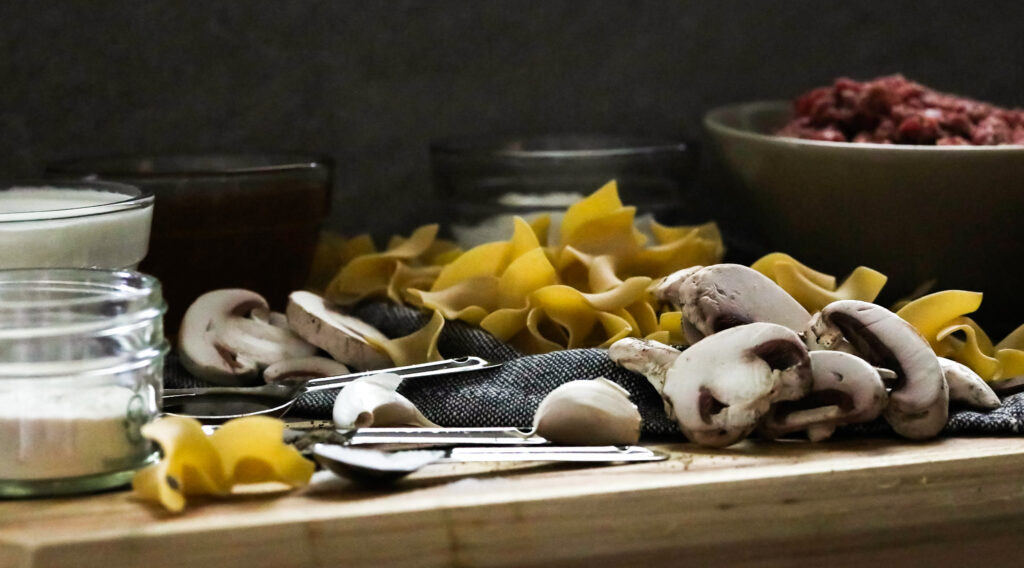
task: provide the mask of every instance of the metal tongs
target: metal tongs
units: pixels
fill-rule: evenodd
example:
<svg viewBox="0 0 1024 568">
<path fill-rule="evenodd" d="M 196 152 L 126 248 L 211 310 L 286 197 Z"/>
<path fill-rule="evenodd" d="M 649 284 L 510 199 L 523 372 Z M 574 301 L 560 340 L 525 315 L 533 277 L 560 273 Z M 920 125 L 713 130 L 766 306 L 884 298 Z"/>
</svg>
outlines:
<svg viewBox="0 0 1024 568">
<path fill-rule="evenodd" d="M 634 462 L 659 461 L 667 459 L 667 454 L 638 446 L 557 446 L 531 431 L 513 427 L 438 427 L 434 428 L 376 427 L 341 430 L 333 429 L 331 421 L 313 420 L 288 423 L 285 433 L 285 441 L 335 474 L 361 483 L 382 483 L 398 480 L 430 464 L 466 462 L 563 462 L 608 464 Z M 210 434 L 219 426 L 210 424 L 202 427 Z"/>
<path fill-rule="evenodd" d="M 428 465 L 438 463 L 477 462 L 538 462 L 619 463 L 647 461 L 661 461 L 668 458 L 666 454 L 637 446 L 504 446 L 495 447 L 461 446 L 447 448 L 388 451 L 358 448 L 333 444 L 316 444 L 312 450 L 314 458 L 323 466 L 339 476 L 365 483 L 377 483 L 393 481 L 406 476 Z"/>
<path fill-rule="evenodd" d="M 342 388 L 357 379 L 381 373 L 391 373 L 410 378 L 444 375 L 469 372 L 498 367 L 502 363 L 491 363 L 479 357 L 463 357 L 436 362 L 390 368 L 321 378 L 298 380 L 287 380 L 256 387 L 210 387 L 175 389 L 164 389 L 162 400 L 164 413 L 189 416 L 208 424 L 214 424 L 240 417 L 262 415 L 278 417 L 285 415 L 299 398 L 308 393 Z"/>
</svg>

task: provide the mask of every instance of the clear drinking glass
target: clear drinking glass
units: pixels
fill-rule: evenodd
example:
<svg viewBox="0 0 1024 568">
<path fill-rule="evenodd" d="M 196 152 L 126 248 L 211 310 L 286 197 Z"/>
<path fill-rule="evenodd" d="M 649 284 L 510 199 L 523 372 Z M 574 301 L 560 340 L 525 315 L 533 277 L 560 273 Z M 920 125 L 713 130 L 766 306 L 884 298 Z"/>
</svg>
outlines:
<svg viewBox="0 0 1024 568">
<path fill-rule="evenodd" d="M 137 272 L 78 269 L 0 270 L 0 497 L 22 497 L 87 492 L 123 485 L 130 480 L 136 469 L 155 458 L 154 446 L 140 435 L 140 428 L 159 413 L 163 363 L 168 347 L 161 324 L 165 306 L 157 279 Z"/>
<path fill-rule="evenodd" d="M 133 156 L 74 159 L 47 164 L 48 175 L 117 181 L 135 185 L 153 193 L 156 200 L 149 254 L 139 269 L 160 279 L 169 308 L 165 323 L 172 338 L 186 309 L 199 295 L 218 288 L 246 288 L 262 294 L 276 309 L 282 309 L 289 293 L 305 286 L 322 221 L 328 213 L 334 166 L 325 158 L 305 155 L 209 154 L 201 155 Z"/>
<path fill-rule="evenodd" d="M 686 142 L 623 136 L 593 135 L 560 135 L 522 138 L 470 138 L 436 142 L 430 148 L 435 188 L 447 209 L 449 223 L 457 241 L 465 247 L 505 238 L 511 233 L 513 215 L 528 217 L 539 213 L 563 211 L 567 206 L 597 190 L 610 180 L 617 180 L 623 203 L 637 207 L 638 214 L 649 214 L 662 223 L 703 222 L 703 212 L 696 203 L 691 187 L 696 168 L 696 151 Z"/>
</svg>

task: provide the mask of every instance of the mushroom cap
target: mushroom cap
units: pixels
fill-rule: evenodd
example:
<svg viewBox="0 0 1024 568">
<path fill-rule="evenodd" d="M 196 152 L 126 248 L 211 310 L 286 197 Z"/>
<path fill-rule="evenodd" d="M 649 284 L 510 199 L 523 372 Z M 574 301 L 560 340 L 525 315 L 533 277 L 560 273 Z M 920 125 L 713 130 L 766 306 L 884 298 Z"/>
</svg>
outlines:
<svg viewBox="0 0 1024 568">
<path fill-rule="evenodd" d="M 179 332 L 179 353 L 183 366 L 193 375 L 215 383 L 229 385 L 258 383 L 262 370 L 271 364 L 284 359 L 311 355 L 317 350 L 289 330 L 272 324 L 268 305 L 265 299 L 255 292 L 243 289 L 220 289 L 203 294 L 186 310 Z"/>
<path fill-rule="evenodd" d="M 973 407 L 992 410 L 1001 406 L 1001 401 L 990 385 L 979 375 L 965 365 L 947 358 L 939 357 L 938 359 L 949 389 L 949 397 L 951 401 L 957 401 Z"/>
<path fill-rule="evenodd" d="M 773 323 L 784 326 L 798 333 L 804 331 L 811 316 L 795 299 L 768 277 L 746 266 L 726 263 L 681 271 L 668 276 L 654 291 L 656 297 L 679 307 L 683 315 L 683 331 L 689 341 L 694 343 L 702 338 L 735 326 L 756 322 Z"/>
<path fill-rule="evenodd" d="M 859 355 L 875 366 L 891 369 L 898 376 L 890 391 L 889 404 L 884 413 L 886 419 L 897 433 L 910 439 L 925 439 L 937 435 L 945 425 L 948 415 L 948 393 L 947 384 L 937 358 L 928 343 L 912 325 L 884 307 L 857 300 L 841 300 L 827 305 L 821 312 L 822 327 L 838 329 Z"/>
<path fill-rule="evenodd" d="M 811 392 L 803 398 L 793 401 L 785 401 L 775 404 L 758 431 L 765 437 L 772 439 L 801 430 L 807 430 L 809 438 L 814 442 L 829 438 L 838 425 L 866 422 L 876 419 L 882 412 L 887 402 L 887 393 L 878 371 L 866 361 L 854 355 L 839 351 L 810 351 L 810 358 L 813 381 Z"/>
<path fill-rule="evenodd" d="M 679 306 L 680 288 L 685 281 L 697 272 L 705 268 L 703 265 L 696 265 L 676 271 L 662 278 L 653 288 L 654 295 L 661 301 Z"/>
<path fill-rule="evenodd" d="M 678 356 L 667 373 L 663 394 L 684 434 L 691 440 L 699 444 L 719 447 L 731 445 L 747 437 L 775 401 L 799 399 L 810 389 L 812 381 L 808 353 L 804 344 L 795 332 L 781 325 L 760 322 L 730 328 L 700 340 Z"/>
</svg>

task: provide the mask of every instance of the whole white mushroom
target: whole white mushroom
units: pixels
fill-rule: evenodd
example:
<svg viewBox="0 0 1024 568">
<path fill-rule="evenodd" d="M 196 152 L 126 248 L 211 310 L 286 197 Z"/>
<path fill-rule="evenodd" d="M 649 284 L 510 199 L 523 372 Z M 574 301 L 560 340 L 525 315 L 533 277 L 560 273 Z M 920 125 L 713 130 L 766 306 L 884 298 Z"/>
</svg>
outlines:
<svg viewBox="0 0 1024 568">
<path fill-rule="evenodd" d="M 801 398 L 811 389 L 812 381 L 808 351 L 798 335 L 786 327 L 770 323 L 751 323 L 724 330 L 704 338 L 682 352 L 656 342 L 628 338 L 616 342 L 609 348 L 609 356 L 619 365 L 645 375 L 662 396 L 668 413 L 677 423 L 688 439 L 701 445 L 721 447 L 736 443 L 750 434 L 775 402 Z"/>
</svg>

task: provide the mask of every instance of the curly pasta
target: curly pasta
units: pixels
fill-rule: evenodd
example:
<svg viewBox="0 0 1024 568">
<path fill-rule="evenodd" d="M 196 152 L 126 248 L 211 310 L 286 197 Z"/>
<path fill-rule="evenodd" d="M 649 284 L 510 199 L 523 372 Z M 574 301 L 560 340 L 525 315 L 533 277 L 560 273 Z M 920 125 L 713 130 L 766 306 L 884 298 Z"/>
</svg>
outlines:
<svg viewBox="0 0 1024 568">
<path fill-rule="evenodd" d="M 679 318 L 655 303 L 647 290 L 654 280 L 687 266 L 718 263 L 724 253 L 722 238 L 715 223 L 691 227 L 670 227 L 651 222 L 645 227 L 636 221 L 636 208 L 622 205 L 614 180 L 568 208 L 558 227 L 551 226 L 551 217 L 544 214 L 530 221 L 517 217 L 509 240 L 486 243 L 463 252 L 436 238 L 437 226 L 421 227 L 406 240 L 394 241 L 386 251 L 362 254 L 341 265 L 325 291 L 328 299 L 346 306 L 367 298 L 386 298 L 431 310 L 448 320 L 460 320 L 480 327 L 530 354 L 577 347 L 605 346 L 625 336 L 650 337 L 669 342 L 680 342 Z"/>
<path fill-rule="evenodd" d="M 133 490 L 142 498 L 158 502 L 171 512 L 179 512 L 184 509 L 187 495 L 229 495 L 237 485 L 271 482 L 279 482 L 293 488 L 308 484 L 315 468 L 313 463 L 301 457 L 297 450 L 283 442 L 284 423 L 277 419 L 259 416 L 247 417 L 228 421 L 210 436 L 205 435 L 198 420 L 179 416 L 164 416 L 142 427 L 143 435 L 159 444 L 164 452 L 161 460 L 137 472 L 133 480 Z"/>
<path fill-rule="evenodd" d="M 916 327 L 928 341 L 939 356 L 947 357 L 965 364 L 987 381 L 992 381 L 1024 375 L 1024 324 L 997 344 L 993 343 L 979 325 L 966 315 L 975 311 L 981 306 L 982 293 L 957 290 L 946 290 L 927 295 L 910 302 L 896 313 Z"/>
<path fill-rule="evenodd" d="M 870 302 L 875 300 L 887 281 L 887 277 L 879 272 L 864 266 L 857 267 L 842 284 L 837 286 L 835 277 L 813 270 L 786 254 L 777 252 L 768 254 L 750 266 L 773 280 L 812 314 L 830 303 L 839 300 L 852 299 Z"/>
</svg>

